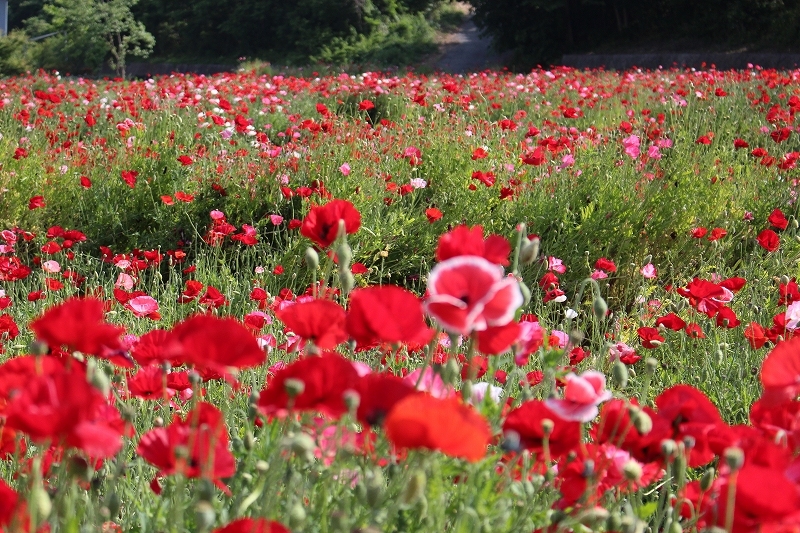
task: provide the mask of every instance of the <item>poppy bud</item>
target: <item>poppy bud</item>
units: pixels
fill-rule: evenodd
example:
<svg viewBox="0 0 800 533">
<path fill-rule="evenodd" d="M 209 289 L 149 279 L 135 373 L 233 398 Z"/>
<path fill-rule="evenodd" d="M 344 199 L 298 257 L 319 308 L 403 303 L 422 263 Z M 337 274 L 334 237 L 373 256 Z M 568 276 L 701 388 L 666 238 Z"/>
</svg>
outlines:
<svg viewBox="0 0 800 533">
<path fill-rule="evenodd" d="M 627 515 L 622 518 L 620 531 L 623 533 L 642 533 L 643 529 L 644 529 L 643 522 L 639 520 L 635 517 L 631 515 Z"/>
<path fill-rule="evenodd" d="M 358 392 L 354 390 L 348 390 L 343 393 L 343 401 L 349 412 L 354 414 L 357 410 L 360 404 L 360 396 Z"/>
<path fill-rule="evenodd" d="M 306 522 L 307 514 L 302 504 L 296 502 L 291 508 L 289 512 L 288 520 L 288 524 L 289 528 L 293 530 L 298 529 Z"/>
<path fill-rule="evenodd" d="M 110 393 L 111 384 L 109 378 L 102 369 L 98 367 L 95 359 L 90 359 L 87 363 L 87 374 L 90 384 L 106 396 Z"/>
<path fill-rule="evenodd" d="M 800 223 L 796 218 L 792 218 L 791 223 L 791 224 L 794 229 L 798 229 L 799 226 L 800 228 Z"/>
<path fill-rule="evenodd" d="M 650 357 L 645 360 L 646 374 L 650 375 L 654 374 L 656 369 L 657 369 L 659 364 L 657 360 L 654 358 Z"/>
<path fill-rule="evenodd" d="M 245 436 L 243 440 L 244 449 L 247 451 L 251 451 L 255 444 L 255 438 L 250 428 L 247 428 L 246 431 Z"/>
<path fill-rule="evenodd" d="M 427 478 L 423 470 L 417 470 L 413 471 L 400 496 L 400 500 L 401 507 L 407 508 L 411 507 L 421 500 L 424 496 L 426 488 Z"/>
<path fill-rule="evenodd" d="M 501 447 L 504 451 L 517 452 L 521 450 L 521 438 L 520 434 L 516 431 L 510 429 L 503 432 L 503 440 L 501 444 Z"/>
<path fill-rule="evenodd" d="M 353 288 L 355 284 L 355 280 L 353 274 L 348 270 L 339 270 L 339 279 L 341 290 L 346 294 L 350 292 Z"/>
<path fill-rule="evenodd" d="M 580 514 L 578 521 L 583 525 L 593 530 L 597 529 L 597 527 L 606 522 L 610 513 L 605 509 L 601 507 L 593 507 Z"/>
<path fill-rule="evenodd" d="M 639 407 L 631 404 L 629 407 L 629 416 L 634 427 L 640 435 L 647 435 L 652 429 L 652 420 L 650 416 Z"/>
<path fill-rule="evenodd" d="M 598 320 L 603 320 L 606 316 L 608 309 L 607 303 L 605 301 L 601 296 L 597 296 L 593 301 L 593 312 L 595 316 Z"/>
<path fill-rule="evenodd" d="M 729 468 L 733 471 L 737 471 L 742 467 L 744 460 L 744 453 L 742 449 L 737 447 L 729 447 L 724 450 L 724 458 L 725 462 Z"/>
<path fill-rule="evenodd" d="M 661 449 L 662 453 L 667 460 L 671 460 L 675 455 L 677 451 L 677 445 L 675 441 L 671 439 L 666 439 L 661 442 Z"/>
<path fill-rule="evenodd" d="M 269 470 L 270 466 L 268 462 L 263 460 L 258 460 L 255 464 L 255 468 L 257 472 L 261 473 L 265 473 Z"/>
<path fill-rule="evenodd" d="M 643 473 L 642 466 L 636 460 L 630 459 L 625 464 L 623 467 L 623 473 L 626 479 L 638 483 L 641 479 Z"/>
<path fill-rule="evenodd" d="M 121 502 L 118 495 L 114 490 L 107 495 L 105 502 L 104 509 L 108 511 L 108 518 L 112 519 L 118 516 L 120 511 L 121 506 Z"/>
<path fill-rule="evenodd" d="M 526 236 L 523 240 L 519 255 L 519 262 L 523 265 L 529 265 L 535 261 L 539 254 L 539 250 L 540 242 L 539 238 L 529 239 Z"/>
<path fill-rule="evenodd" d="M 381 497 L 383 494 L 385 487 L 385 479 L 382 472 L 379 468 L 376 468 L 367 472 L 365 481 L 366 493 L 366 500 L 368 505 L 373 509 L 379 508 Z"/>
<path fill-rule="evenodd" d="M 451 385 L 455 384 L 456 380 L 460 373 L 460 367 L 457 361 L 454 357 L 450 357 L 445 364 L 440 370 L 440 375 L 444 384 L 447 385 Z"/>
<path fill-rule="evenodd" d="M 305 433 L 299 433 L 285 437 L 282 441 L 282 446 L 307 462 L 310 463 L 314 461 L 314 457 L 313 453 L 316 445 L 312 437 Z"/>
<path fill-rule="evenodd" d="M 553 420 L 545 418 L 541 421 L 541 425 L 543 433 L 545 437 L 549 437 L 551 435 L 554 428 L 554 424 Z"/>
<path fill-rule="evenodd" d="M 715 478 L 715 470 L 712 466 L 705 471 L 701 477 L 699 484 L 701 491 L 705 492 L 711 489 L 713 482 Z"/>
<path fill-rule="evenodd" d="M 284 388 L 289 397 L 293 398 L 303 393 L 305 386 L 304 382 L 302 380 L 295 378 L 287 378 L 284 383 Z"/>
<path fill-rule="evenodd" d="M 47 519 L 52 509 L 52 503 L 42 484 L 41 475 L 35 475 L 34 483 L 29 496 L 29 510 L 32 520 L 36 524 L 41 524 Z M 39 464 L 35 464 L 34 468 L 40 468 Z"/>
<path fill-rule="evenodd" d="M 310 271 L 315 272 L 319 265 L 319 257 L 317 251 L 312 247 L 308 247 L 305 252 L 305 262 L 307 267 Z"/>
<path fill-rule="evenodd" d="M 216 514 L 212 505 L 207 500 L 200 500 L 195 507 L 195 519 L 199 531 L 207 531 L 214 525 L 216 518 Z"/>
<path fill-rule="evenodd" d="M 339 271 L 349 271 L 352 258 L 352 250 L 347 242 L 343 242 L 338 248 L 336 252 L 337 254 Z"/>
<path fill-rule="evenodd" d="M 38 340 L 33 340 L 28 349 L 29 353 L 36 356 L 40 356 L 48 354 L 49 349 L 46 343 Z"/>
<path fill-rule="evenodd" d="M 785 274 L 781 276 L 779 281 L 780 281 L 781 284 L 786 285 L 790 282 L 790 278 L 786 275 Z"/>
<path fill-rule="evenodd" d="M 671 520 L 669 527 L 667 528 L 667 532 L 670 533 L 682 533 L 683 530 L 679 521 L 675 520 L 673 520 L 672 522 Z"/>
<path fill-rule="evenodd" d="M 622 518 L 618 512 L 611 513 L 606 521 L 606 531 L 620 531 L 622 524 Z"/>
<path fill-rule="evenodd" d="M 628 372 L 627 367 L 618 358 L 614 363 L 612 369 L 612 378 L 615 385 L 619 388 L 625 388 L 627 384 L 628 380 Z"/>
</svg>

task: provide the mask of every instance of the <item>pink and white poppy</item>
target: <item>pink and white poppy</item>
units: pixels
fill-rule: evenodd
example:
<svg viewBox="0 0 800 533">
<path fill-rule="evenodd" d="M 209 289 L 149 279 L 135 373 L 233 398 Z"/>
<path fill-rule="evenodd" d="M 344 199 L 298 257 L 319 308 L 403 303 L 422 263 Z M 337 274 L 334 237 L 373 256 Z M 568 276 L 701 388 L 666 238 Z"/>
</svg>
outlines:
<svg viewBox="0 0 800 533">
<path fill-rule="evenodd" d="M 548 408 L 562 420 L 570 421 L 589 422 L 595 418 L 599 412 L 598 405 L 612 397 L 612 393 L 605 389 L 605 377 L 601 372 L 589 370 L 579 376 L 570 372 L 565 378 L 564 399 L 549 399 L 545 402 Z"/>
<path fill-rule="evenodd" d="M 493 326 L 502 326 L 508 324 L 514 317 L 516 310 L 522 305 L 524 300 L 516 278 L 504 276 L 503 268 L 479 256 L 457 256 L 438 263 L 431 271 L 428 283 L 428 297 L 423 305 L 426 312 L 438 321 L 441 326 L 449 332 L 467 335 L 474 331 L 481 331 Z"/>
</svg>

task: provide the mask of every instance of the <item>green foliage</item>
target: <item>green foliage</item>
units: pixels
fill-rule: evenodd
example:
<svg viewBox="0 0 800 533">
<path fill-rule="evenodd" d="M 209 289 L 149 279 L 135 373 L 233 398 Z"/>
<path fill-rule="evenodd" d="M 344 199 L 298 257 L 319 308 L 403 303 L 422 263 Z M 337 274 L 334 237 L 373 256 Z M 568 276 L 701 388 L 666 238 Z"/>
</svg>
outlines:
<svg viewBox="0 0 800 533">
<path fill-rule="evenodd" d="M 108 57 L 110 65 L 121 77 L 125 77 L 125 63 L 128 55 L 147 57 L 154 47 L 154 37 L 146 31 L 143 24 L 135 20 L 131 10 L 138 0 L 53 0 L 43 6 L 41 14 L 26 21 L 26 26 L 31 34 L 42 35 L 50 33 L 57 33 L 43 41 L 38 48 L 36 58 L 39 66 L 46 69 L 57 69 L 75 73 L 96 71 Z"/>
<path fill-rule="evenodd" d="M 655 0 L 647 2 L 636 2 L 632 0 L 613 0 L 602 2 L 590 0 L 468 0 L 476 12 L 475 20 L 479 27 L 493 38 L 498 50 L 517 50 L 519 60 L 526 65 L 558 60 L 563 53 L 618 47 L 629 49 L 676 49 L 680 51 L 694 47 L 739 47 L 746 46 L 772 49 L 776 47 L 796 49 L 800 16 L 800 5 L 795 1 L 761 0 L 713 0 L 702 2 L 686 0 Z"/>
<path fill-rule="evenodd" d="M 17 30 L 13 30 L 8 36 L 0 37 L 0 76 L 5 76 L 21 74 L 32 69 L 31 58 L 31 52 L 33 47 L 28 41 L 28 37 L 23 31 Z"/>
</svg>

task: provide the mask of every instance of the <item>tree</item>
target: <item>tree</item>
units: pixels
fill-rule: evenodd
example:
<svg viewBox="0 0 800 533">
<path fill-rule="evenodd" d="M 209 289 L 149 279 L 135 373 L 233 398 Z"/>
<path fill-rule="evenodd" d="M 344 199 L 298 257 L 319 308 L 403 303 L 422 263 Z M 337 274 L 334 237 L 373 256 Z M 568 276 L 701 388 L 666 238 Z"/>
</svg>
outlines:
<svg viewBox="0 0 800 533">
<path fill-rule="evenodd" d="M 135 20 L 130 8 L 139 0 L 52 0 L 44 5 L 42 15 L 27 20 L 26 25 L 31 33 L 39 34 L 56 33 L 54 37 L 42 44 L 39 61 L 46 68 L 64 68 L 74 71 L 91 71 L 97 69 L 107 57 L 109 64 L 121 77 L 125 77 L 126 58 L 130 55 L 147 58 L 154 46 L 155 40 L 142 23 Z"/>
</svg>

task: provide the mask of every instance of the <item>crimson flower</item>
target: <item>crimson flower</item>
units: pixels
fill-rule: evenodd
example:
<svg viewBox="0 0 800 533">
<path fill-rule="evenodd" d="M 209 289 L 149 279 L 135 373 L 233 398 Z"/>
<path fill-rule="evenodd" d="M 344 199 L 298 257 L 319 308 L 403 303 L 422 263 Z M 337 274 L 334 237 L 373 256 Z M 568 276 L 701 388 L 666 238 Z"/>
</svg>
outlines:
<svg viewBox="0 0 800 533">
<path fill-rule="evenodd" d="M 208 315 L 196 315 L 176 325 L 169 334 L 165 348 L 168 359 L 191 365 L 202 372 L 225 375 L 236 369 L 255 367 L 264 363 L 266 359 L 265 353 L 260 347 L 255 338 L 244 325 L 231 318 L 219 318 Z"/>
<path fill-rule="evenodd" d="M 659 334 L 659 330 L 657 328 L 647 327 L 640 327 L 637 331 L 644 348 L 653 349 L 661 345 L 665 340 L 665 338 Z"/>
<path fill-rule="evenodd" d="M 359 422 L 370 426 L 381 425 L 387 415 L 395 405 L 409 395 L 418 393 L 413 384 L 404 379 L 388 373 L 370 373 L 359 378 L 355 391 L 359 394 L 360 400 L 356 415 Z"/>
<path fill-rule="evenodd" d="M 255 519 L 249 518 L 240 518 L 221 528 L 214 529 L 212 533 L 290 533 L 289 529 L 283 525 L 277 522 L 259 518 Z"/>
<path fill-rule="evenodd" d="M 533 400 L 524 403 L 509 413 L 502 427 L 507 439 L 511 440 L 511 435 L 519 439 L 519 448 L 529 450 L 538 455 L 543 453 L 545 440 L 547 440 L 550 457 L 554 459 L 566 454 L 580 445 L 581 439 L 581 422 L 564 420 L 551 410 L 540 400 Z M 543 428 L 545 420 L 553 424 L 548 437 Z"/>
<path fill-rule="evenodd" d="M 503 276 L 502 268 L 481 257 L 471 256 L 457 256 L 439 263 L 431 270 L 428 283 L 428 297 L 424 303 L 425 310 L 432 316 L 448 331 L 465 335 L 494 326 L 504 326 L 512 320 L 516 311 L 523 304 L 523 297 L 518 283 L 515 278 Z"/>
<path fill-rule="evenodd" d="M 325 205 L 312 207 L 309 212 L 303 220 L 300 230 L 301 234 L 314 242 L 322 248 L 327 248 L 336 240 L 339 230 L 339 221 L 343 219 L 346 234 L 355 233 L 361 226 L 361 215 L 351 202 L 339 199 L 335 199 Z"/>
<path fill-rule="evenodd" d="M 189 478 L 201 478 L 210 480 L 223 490 L 228 490 L 219 479 L 233 476 L 236 470 L 235 458 L 229 449 L 229 438 L 223 415 L 216 407 L 208 403 L 201 402 L 182 419 L 177 413 L 169 426 L 152 429 L 143 435 L 137 447 L 136 453 L 160 470 L 158 475 L 182 475 Z"/>
<path fill-rule="evenodd" d="M 659 318 L 656 321 L 656 326 L 660 326 L 662 325 L 668 329 L 675 331 L 679 331 L 685 328 L 686 322 L 684 321 L 674 313 L 669 313 L 669 314 Z"/>
<path fill-rule="evenodd" d="M 800 391 L 800 337 L 792 337 L 792 338 L 778 343 L 766 357 L 762 364 L 760 378 L 764 390 L 763 398 L 772 404 L 781 403 L 795 398 Z"/>
<path fill-rule="evenodd" d="M 292 304 L 276 312 L 276 316 L 293 332 L 303 339 L 312 341 L 315 346 L 324 350 L 333 348 L 347 340 L 347 334 L 345 330 L 346 313 L 341 306 L 329 300 L 316 299 L 311 301 Z"/>
<path fill-rule="evenodd" d="M 280 369 L 261 392 L 258 402 L 258 408 L 264 415 L 283 415 L 288 409 L 320 411 L 336 418 L 348 411 L 343 397 L 346 390 L 356 389 L 359 377 L 352 363 L 337 353 L 333 352 L 325 352 L 319 356 L 313 356 L 300 359 Z M 287 389 L 287 380 L 293 380 L 302 383 L 302 391 L 292 397 Z"/>
<path fill-rule="evenodd" d="M 57 350 L 64 346 L 71 350 L 98 356 L 121 349 L 120 336 L 125 329 L 104 322 L 104 309 L 102 301 L 92 298 L 86 298 L 82 299 L 73 297 L 49 309 L 39 318 L 30 323 L 30 327 L 38 338 L 48 344 L 53 350 Z"/>
<path fill-rule="evenodd" d="M 82 367 L 74 363 L 69 371 L 54 369 L 54 373 L 30 377 L 9 401 L 4 412 L 7 426 L 27 434 L 34 442 L 59 444 L 83 451 L 88 456 L 95 459 L 112 457 L 121 449 L 124 426 L 117 410 L 107 402 L 105 397 L 89 383 Z"/>
<path fill-rule="evenodd" d="M 437 261 L 442 261 L 459 256 L 478 256 L 500 265 L 506 266 L 510 264 L 508 258 L 511 248 L 510 244 L 504 237 L 497 235 L 490 235 L 484 239 L 482 226 L 469 227 L 462 225 L 440 236 L 436 252 Z"/>
<path fill-rule="evenodd" d="M 785 230 L 788 226 L 788 221 L 782 211 L 778 207 L 768 216 L 768 222 L 774 227 L 780 230 Z"/>
<path fill-rule="evenodd" d="M 400 287 L 388 285 L 356 289 L 351 293 L 349 310 L 346 319 L 346 331 L 356 342 L 357 348 L 364 348 L 380 343 L 398 344 L 402 343 L 425 344 L 431 339 L 433 332 L 425 324 L 422 305 L 418 297 L 409 291 Z"/>
<path fill-rule="evenodd" d="M 769 252 L 774 252 L 778 250 L 780 245 L 780 239 L 778 235 L 773 231 L 769 229 L 765 229 L 759 233 L 756 239 L 758 243 L 761 247 L 765 249 Z"/>
</svg>

